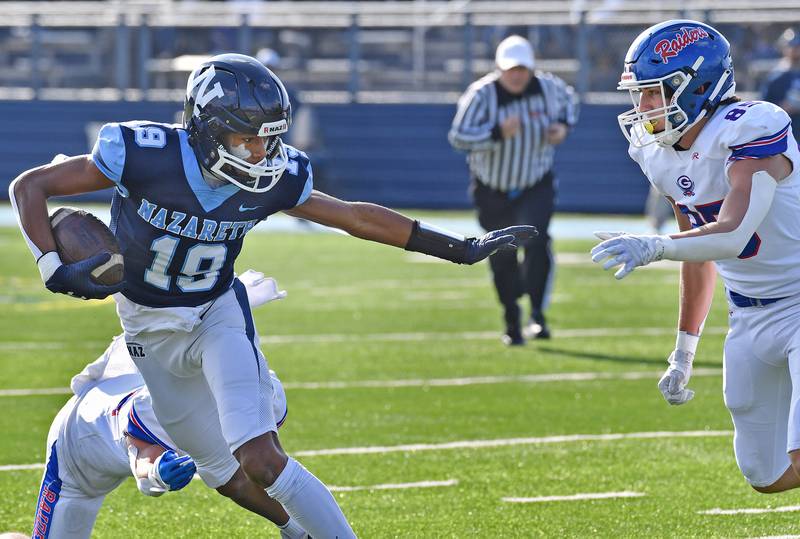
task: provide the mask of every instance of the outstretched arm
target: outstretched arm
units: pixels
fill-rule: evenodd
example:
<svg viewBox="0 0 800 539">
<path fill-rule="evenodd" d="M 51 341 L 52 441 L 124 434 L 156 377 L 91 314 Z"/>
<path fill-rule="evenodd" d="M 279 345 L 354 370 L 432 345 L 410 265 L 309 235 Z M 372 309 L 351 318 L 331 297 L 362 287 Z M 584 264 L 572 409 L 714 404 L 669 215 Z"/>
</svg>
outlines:
<svg viewBox="0 0 800 539">
<path fill-rule="evenodd" d="M 458 263 L 471 264 L 484 259 L 499 249 L 515 249 L 518 244 L 537 234 L 535 227 L 522 225 L 490 232 L 480 238 L 469 238 L 416 221 L 383 206 L 368 203 L 343 201 L 314 190 L 305 202 L 286 212 L 291 215 L 340 229 L 354 236 L 434 256 Z"/>
<path fill-rule="evenodd" d="M 637 267 L 664 259 L 699 262 L 734 258 L 741 253 L 769 212 L 777 187 L 777 183 L 787 177 L 792 171 L 792 164 L 784 155 L 776 155 L 765 158 L 736 161 L 727 171 L 731 189 L 724 200 L 715 221 L 694 229 L 667 236 L 646 236 L 622 235 L 608 239 L 592 248 L 592 259 L 596 262 L 604 261 L 604 269 L 622 266 L 615 274 L 616 279 L 623 278 Z"/>
<path fill-rule="evenodd" d="M 783 154 L 759 159 L 735 161 L 728 169 L 728 175 L 731 188 L 722 205 L 716 221 L 705 225 L 670 236 L 673 242 L 667 242 L 665 258 L 680 260 L 704 260 L 736 257 L 743 249 L 768 212 L 778 182 L 788 176 L 792 171 L 792 164 Z M 707 254 L 713 240 L 714 244 L 711 252 L 721 254 L 712 258 L 701 258 L 701 253 L 704 247 Z"/>
<path fill-rule="evenodd" d="M 414 221 L 397 212 L 382 206 L 369 203 L 344 201 L 318 191 L 314 190 L 308 199 L 302 204 L 286 212 L 290 215 L 342 230 L 353 236 L 402 248 L 406 245 L 411 234 Z"/>
</svg>

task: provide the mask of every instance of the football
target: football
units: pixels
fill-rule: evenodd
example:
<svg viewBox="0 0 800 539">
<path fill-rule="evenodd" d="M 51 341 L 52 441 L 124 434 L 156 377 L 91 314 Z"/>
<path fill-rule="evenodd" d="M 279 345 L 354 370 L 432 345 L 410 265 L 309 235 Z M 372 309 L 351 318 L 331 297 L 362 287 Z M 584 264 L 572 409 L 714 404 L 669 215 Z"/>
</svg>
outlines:
<svg viewBox="0 0 800 539">
<path fill-rule="evenodd" d="M 124 277 L 124 268 L 122 254 L 116 239 L 110 229 L 99 219 L 90 213 L 83 210 L 67 207 L 63 207 L 56 210 L 50 217 L 50 223 L 59 256 L 64 264 L 70 264 L 83 260 L 104 251 L 111 253 L 111 259 L 106 263 L 94 269 L 91 275 L 93 280 L 99 284 L 106 285 L 113 285 L 122 281 Z"/>
</svg>

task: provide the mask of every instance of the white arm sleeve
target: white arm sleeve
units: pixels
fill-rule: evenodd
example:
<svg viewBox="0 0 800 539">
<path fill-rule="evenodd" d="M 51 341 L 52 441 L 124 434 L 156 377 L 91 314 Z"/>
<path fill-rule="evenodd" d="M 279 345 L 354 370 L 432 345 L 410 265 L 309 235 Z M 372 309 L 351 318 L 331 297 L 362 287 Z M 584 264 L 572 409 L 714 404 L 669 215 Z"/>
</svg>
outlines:
<svg viewBox="0 0 800 539">
<path fill-rule="evenodd" d="M 664 247 L 663 258 L 672 260 L 697 262 L 712 260 L 720 260 L 734 258 L 740 254 L 766 216 L 771 206 L 777 186 L 777 181 L 765 171 L 759 171 L 753 174 L 749 205 L 741 222 L 737 228 L 729 232 L 708 234 L 701 236 L 673 239 L 668 236 L 662 236 Z"/>
</svg>

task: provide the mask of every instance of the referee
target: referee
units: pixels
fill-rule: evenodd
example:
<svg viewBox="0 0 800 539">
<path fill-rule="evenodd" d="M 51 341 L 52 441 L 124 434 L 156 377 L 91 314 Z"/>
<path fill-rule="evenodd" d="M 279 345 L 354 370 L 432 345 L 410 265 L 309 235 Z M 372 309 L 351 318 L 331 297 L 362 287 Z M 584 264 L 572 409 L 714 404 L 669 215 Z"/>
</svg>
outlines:
<svg viewBox="0 0 800 539">
<path fill-rule="evenodd" d="M 555 146 L 561 143 L 577 120 L 577 100 L 571 87 L 554 75 L 534 70 L 534 55 L 530 42 L 519 36 L 511 36 L 500 42 L 496 52 L 497 70 L 474 82 L 461 97 L 449 134 L 449 141 L 456 150 L 466 151 L 471 177 L 471 192 L 480 225 L 487 231 L 518 224 L 536 225 L 540 235 L 528 241 L 522 263 L 518 260 L 516 252 L 499 251 L 489 258 L 499 301 L 504 309 L 506 329 L 503 341 L 509 345 L 524 345 L 518 298 L 528 294 L 530 301 L 530 318 L 523 333 L 529 338 L 550 338 L 550 332 L 543 315 L 553 264 L 548 228 L 555 202 L 555 182 L 552 170 Z"/>
</svg>

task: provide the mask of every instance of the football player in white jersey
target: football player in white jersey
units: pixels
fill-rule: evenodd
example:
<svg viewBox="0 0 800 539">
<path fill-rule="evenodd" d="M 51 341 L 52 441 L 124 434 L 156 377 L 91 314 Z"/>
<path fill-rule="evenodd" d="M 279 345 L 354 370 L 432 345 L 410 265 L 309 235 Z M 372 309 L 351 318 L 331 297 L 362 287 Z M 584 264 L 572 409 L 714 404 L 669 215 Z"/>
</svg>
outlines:
<svg viewBox="0 0 800 539">
<path fill-rule="evenodd" d="M 715 28 L 691 20 L 672 20 L 650 27 L 638 36 L 628 51 L 619 89 L 630 91 L 635 107 L 618 117 L 621 128 L 630 142 L 629 155 L 638 163 L 651 183 L 672 203 L 681 232 L 671 235 L 640 236 L 616 233 L 597 233 L 604 241 L 591 250 L 594 262 L 603 262 L 605 269 L 620 266 L 615 275 L 619 280 L 638 267 L 663 259 L 682 261 L 677 343 L 658 387 L 669 404 L 680 405 L 695 395 L 687 386 L 699 337 L 711 304 L 717 272 L 723 278 L 730 307 L 730 328 L 724 347 L 724 398 L 735 427 L 734 447 L 737 463 L 746 480 L 759 492 L 778 492 L 800 486 L 800 260 L 800 155 L 787 113 L 772 103 L 757 101 L 742 102 L 736 96 L 729 42 Z"/>
<path fill-rule="evenodd" d="M 180 490 L 190 482 L 197 468 L 191 458 L 175 444 L 156 419 L 149 393 L 140 374 L 131 360 L 123 335 L 116 336 L 102 355 L 72 379 L 71 385 L 74 395 L 62 408 L 51 425 L 46 446 L 47 461 L 37 505 L 32 538 L 89 539 L 104 497 L 132 475 L 140 491 L 147 496 L 160 496 L 168 491 Z M 270 520 L 278 526 L 282 539 L 305 539 L 307 535 L 300 525 L 288 515 L 281 505 L 267 496 L 266 492 L 250 481 L 239 467 L 230 485 L 216 489 L 240 505 Z M 246 286 L 251 307 L 285 296 L 270 279 L 264 279 L 262 274 L 250 270 L 239 277 Z M 282 425 L 288 410 L 283 386 L 274 372 L 270 371 L 273 389 L 272 404 L 278 427 Z M 211 420 L 205 431 L 197 435 L 224 441 L 219 423 Z"/>
</svg>

